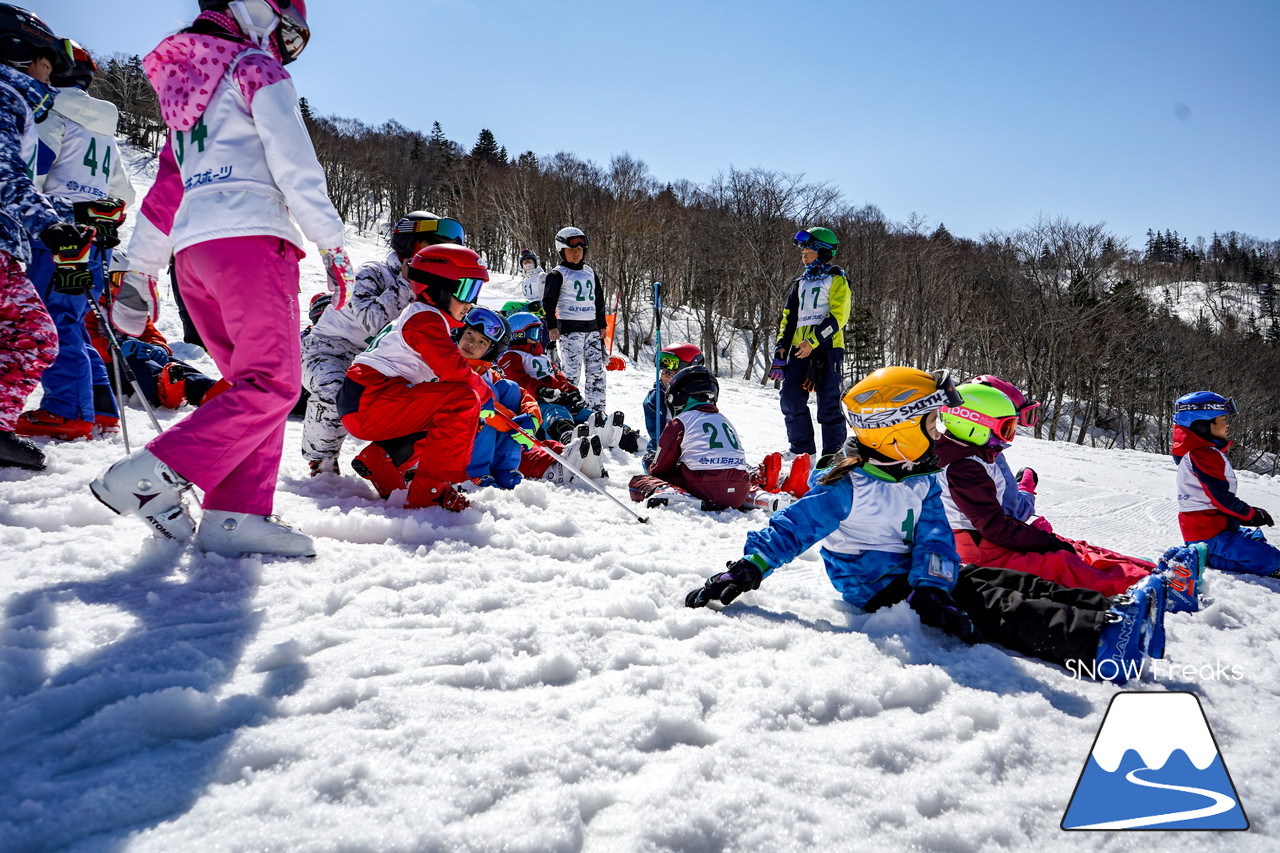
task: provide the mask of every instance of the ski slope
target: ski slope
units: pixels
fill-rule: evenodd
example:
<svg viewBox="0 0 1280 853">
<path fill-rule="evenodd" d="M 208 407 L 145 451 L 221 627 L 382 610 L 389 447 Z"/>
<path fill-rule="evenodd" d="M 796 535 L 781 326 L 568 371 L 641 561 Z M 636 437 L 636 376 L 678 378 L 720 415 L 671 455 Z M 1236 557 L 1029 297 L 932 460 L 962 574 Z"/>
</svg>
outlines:
<svg viewBox="0 0 1280 853">
<path fill-rule="evenodd" d="M 683 594 L 740 552 L 746 532 L 766 522 L 762 513 L 653 510 L 644 526 L 593 492 L 526 481 L 513 491 L 478 490 L 463 514 L 387 507 L 349 468 L 355 441 L 343 453 L 343 476 L 306 477 L 298 421 L 290 421 L 276 512 L 316 538 L 320 556 L 312 561 L 233 560 L 155 542 L 140 521 L 115 517 L 86 490 L 90 479 L 124 453 L 121 440 L 44 444 L 50 466 L 40 474 L 0 468 L 0 845 L 4 851 L 423 851 L 1150 850 L 1275 850 L 1280 809 L 1280 773 L 1274 747 L 1280 679 L 1280 581 L 1212 575 L 1203 612 L 1170 616 L 1167 666 L 1130 689 L 1196 691 L 1253 827 L 1245 834 L 1063 833 L 1058 826 L 1115 687 L 1075 680 L 1065 670 L 987 646 L 969 647 L 921 624 L 905 604 L 869 615 L 843 605 L 827 581 L 815 548 L 722 612 L 683 608 Z M 1021 438 L 1008 452 L 1014 468 L 1031 464 L 1040 473 L 1040 506 L 1059 532 L 1153 559 L 1176 539 L 1172 462 L 1161 457 Z M 785 442 L 775 390 L 726 379 L 721 401 L 754 461 Z M 608 375 L 610 403 L 637 425 L 652 369 L 634 366 Z M 1239 491 L 1249 502 L 1280 509 L 1280 482 L 1244 472 Z M 640 459 L 616 451 L 608 461 L 610 491 L 622 498 Z M 324 288 L 318 255 L 308 247 L 301 300 Z M 379 241 L 353 234 L 349 249 L 357 263 L 383 256 Z M 490 285 L 481 301 L 500 305 L 515 288 L 506 278 Z M 166 300 L 161 331 L 180 340 L 176 311 Z M 140 409 L 129 410 L 135 440 L 153 433 Z"/>
</svg>

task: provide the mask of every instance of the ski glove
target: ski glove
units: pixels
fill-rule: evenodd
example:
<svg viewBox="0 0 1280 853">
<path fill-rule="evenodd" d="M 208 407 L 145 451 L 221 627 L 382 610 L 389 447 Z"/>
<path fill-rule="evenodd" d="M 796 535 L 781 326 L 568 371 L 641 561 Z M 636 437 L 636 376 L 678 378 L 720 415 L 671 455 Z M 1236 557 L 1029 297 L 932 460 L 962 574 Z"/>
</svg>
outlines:
<svg viewBox="0 0 1280 853">
<path fill-rule="evenodd" d="M 96 233 L 93 228 L 62 223 L 58 223 L 44 230 L 40 235 L 40 239 L 51 251 L 55 268 L 51 282 L 54 292 L 71 295 L 85 295 L 92 289 L 93 277 L 89 267 L 90 250 Z"/>
<path fill-rule="evenodd" d="M 823 359 L 810 356 L 809 363 L 802 385 L 803 390 L 807 392 L 816 392 L 819 385 L 821 383 L 825 365 Z"/>
<path fill-rule="evenodd" d="M 350 258 L 343 247 L 320 250 L 328 278 L 328 291 L 334 295 L 332 303 L 333 310 L 340 310 L 345 305 L 354 281 L 354 275 Z"/>
<path fill-rule="evenodd" d="M 536 389 L 536 396 L 538 400 L 543 402 L 554 403 L 560 400 L 562 393 L 560 390 L 549 386 L 542 386 Z"/>
<path fill-rule="evenodd" d="M 1035 495 L 1038 484 L 1038 476 L 1033 469 L 1028 467 L 1020 469 L 1017 473 L 1016 477 L 1020 491 Z"/>
<path fill-rule="evenodd" d="M 778 347 L 775 351 L 768 376 L 769 380 L 779 381 L 783 379 L 787 362 L 787 352 L 785 347 Z"/>
<path fill-rule="evenodd" d="M 582 411 L 586 405 L 585 400 L 580 392 L 576 390 L 571 390 L 563 394 L 562 402 L 569 410 L 572 414 L 576 415 Z"/>
<path fill-rule="evenodd" d="M 91 201 L 82 201 L 72 204 L 76 223 L 92 226 L 97 232 L 96 244 L 103 248 L 114 248 L 120 244 L 118 229 L 127 216 L 125 212 L 126 204 L 122 199 L 108 197 Z"/>
<path fill-rule="evenodd" d="M 969 644 L 977 643 L 983 638 L 967 613 L 959 607 L 949 593 L 935 587 L 925 586 L 916 588 L 907 598 L 908 604 L 916 613 L 923 624 L 943 630 Z"/>
<path fill-rule="evenodd" d="M 758 589 L 763 575 L 756 563 L 746 557 L 735 562 L 726 563 L 727 571 L 709 577 L 705 582 L 704 586 L 688 593 L 685 599 L 686 606 L 692 608 L 704 607 L 713 599 L 727 606 L 745 591 Z"/>
<path fill-rule="evenodd" d="M 532 434 L 537 428 L 532 417 L 528 414 L 523 413 L 513 418 L 512 422 L 526 432 L 512 429 L 509 434 L 515 442 L 521 446 L 525 451 L 535 448 L 535 442 L 527 433 Z"/>
<path fill-rule="evenodd" d="M 1253 507 L 1248 521 L 1242 523 L 1255 527 L 1266 526 L 1273 526 L 1274 521 L 1269 512 L 1262 508 L 1258 507 Z"/>
<path fill-rule="evenodd" d="M 138 336 L 144 333 L 148 321 L 157 319 L 156 279 L 145 273 L 131 270 L 126 272 L 122 278 L 117 296 L 110 306 L 110 321 L 118 329 L 127 335 Z"/>
<path fill-rule="evenodd" d="M 1053 533 L 1053 528 L 1048 519 L 1043 516 L 1039 516 L 1029 522 L 1029 526 L 1043 531 L 1047 533 Z"/>
</svg>

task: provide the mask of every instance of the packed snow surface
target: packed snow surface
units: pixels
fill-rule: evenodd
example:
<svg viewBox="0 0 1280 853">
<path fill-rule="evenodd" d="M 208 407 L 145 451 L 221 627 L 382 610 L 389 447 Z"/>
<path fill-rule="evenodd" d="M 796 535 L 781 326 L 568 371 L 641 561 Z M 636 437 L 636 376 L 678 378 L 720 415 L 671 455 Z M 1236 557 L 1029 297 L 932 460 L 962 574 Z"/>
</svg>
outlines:
<svg viewBox="0 0 1280 853">
<path fill-rule="evenodd" d="M 296 419 L 289 425 L 275 511 L 316 538 L 320 556 L 310 561 L 235 560 L 156 543 L 140 521 L 116 517 L 89 494 L 87 482 L 124 453 L 121 439 L 46 444 L 46 472 L 0 471 L 0 849 L 7 851 L 665 851 L 1149 849 L 1275 850 L 1280 797 L 1276 739 L 1280 685 L 1280 581 L 1212 575 L 1203 612 L 1169 617 L 1169 657 L 1130 689 L 1197 692 L 1252 825 L 1248 833 L 1063 833 L 1058 825 L 1116 687 L 1074 679 L 1066 670 L 988 646 L 970 647 L 921 624 L 905 604 L 867 615 L 840 602 L 813 548 L 725 611 L 685 609 L 683 595 L 740 553 L 746 532 L 767 522 L 763 513 L 651 510 L 644 526 L 596 493 L 527 481 L 512 491 L 478 490 L 462 514 L 387 506 L 348 467 L 357 441 L 343 452 L 343 474 L 308 478 Z M 1021 438 L 1008 451 L 1015 468 L 1031 464 L 1040 474 L 1040 506 L 1059 532 L 1153 559 L 1177 539 L 1171 460 Z M 754 460 L 786 443 L 775 390 L 725 378 L 720 400 Z M 633 364 L 609 375 L 609 402 L 638 427 L 653 368 Z M 1249 502 L 1280 509 L 1280 482 L 1241 472 L 1240 493 Z M 617 450 L 609 457 L 607 489 L 622 500 L 640 459 Z M 324 284 L 315 252 L 303 262 L 302 304 Z M 350 249 L 358 263 L 384 255 L 379 240 L 352 234 Z M 135 443 L 155 433 L 137 408 L 128 410 Z M 499 278 L 482 300 L 499 305 L 516 287 Z M 180 341 L 176 311 L 166 300 L 161 329 Z M 177 352 L 212 370 L 196 349 L 178 343 Z"/>
</svg>

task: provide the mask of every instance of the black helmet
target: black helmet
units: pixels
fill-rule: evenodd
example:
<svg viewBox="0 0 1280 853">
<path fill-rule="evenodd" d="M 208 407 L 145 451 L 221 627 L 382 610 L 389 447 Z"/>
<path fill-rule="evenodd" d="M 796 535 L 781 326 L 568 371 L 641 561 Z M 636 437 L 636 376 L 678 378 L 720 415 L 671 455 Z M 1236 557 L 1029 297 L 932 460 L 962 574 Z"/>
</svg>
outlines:
<svg viewBox="0 0 1280 853">
<path fill-rule="evenodd" d="M 716 380 L 705 366 L 698 365 L 682 369 L 672 378 L 666 390 L 666 401 L 671 411 L 678 415 L 691 406 L 717 403 L 719 388 Z"/>
<path fill-rule="evenodd" d="M 422 244 L 432 245 L 450 243 L 465 245 L 465 233 L 460 223 L 453 219 L 439 216 L 433 213 L 422 210 L 409 212 L 392 226 L 390 242 L 391 247 L 402 260 L 412 256 Z"/>
<path fill-rule="evenodd" d="M 51 84 L 56 87 L 75 87 L 86 91 L 91 84 L 98 70 L 96 63 L 86 49 L 73 40 L 67 38 L 66 42 L 71 54 L 71 68 L 64 74 L 53 73 L 50 80 Z"/>
<path fill-rule="evenodd" d="M 532 260 L 536 266 L 540 263 L 538 256 L 530 249 L 525 249 L 520 252 L 518 263 L 522 265 L 525 260 Z"/>
<path fill-rule="evenodd" d="M 0 62 L 25 70 L 33 59 L 43 55 L 53 63 L 53 75 L 66 74 L 71 69 L 71 56 L 67 43 L 57 37 L 40 18 L 28 10 L 6 3 L 0 3 Z"/>
</svg>

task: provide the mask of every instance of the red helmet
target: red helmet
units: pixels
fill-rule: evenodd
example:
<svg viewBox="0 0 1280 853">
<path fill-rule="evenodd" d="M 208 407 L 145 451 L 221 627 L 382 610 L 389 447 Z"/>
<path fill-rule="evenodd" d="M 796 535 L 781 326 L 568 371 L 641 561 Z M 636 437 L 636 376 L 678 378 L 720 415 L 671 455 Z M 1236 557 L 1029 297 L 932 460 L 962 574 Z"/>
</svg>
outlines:
<svg viewBox="0 0 1280 853">
<path fill-rule="evenodd" d="M 683 343 L 669 346 L 664 348 L 659 356 L 659 365 L 664 369 L 674 372 L 688 367 L 704 365 L 705 361 L 703 354 L 699 347 L 691 343 Z M 671 360 L 673 355 L 675 360 Z"/>
<path fill-rule="evenodd" d="M 405 271 L 416 297 L 442 309 L 448 310 L 451 296 L 465 303 L 473 303 L 477 300 L 483 283 L 488 281 L 489 275 L 483 261 L 475 251 L 456 244 L 439 244 L 423 247 L 409 261 Z"/>
</svg>

